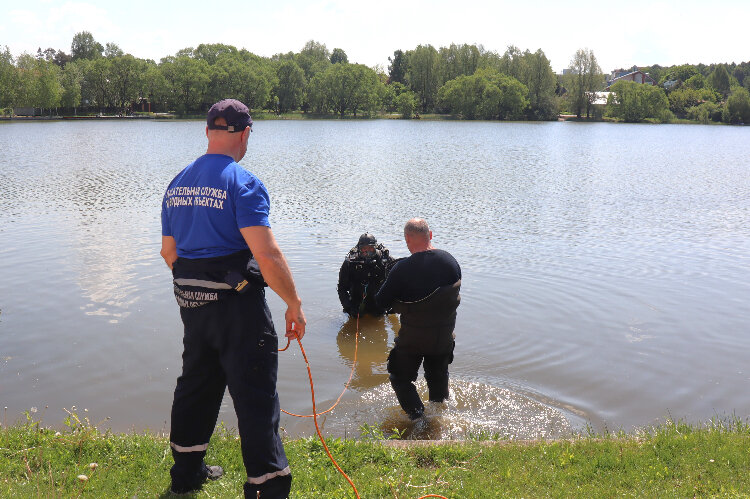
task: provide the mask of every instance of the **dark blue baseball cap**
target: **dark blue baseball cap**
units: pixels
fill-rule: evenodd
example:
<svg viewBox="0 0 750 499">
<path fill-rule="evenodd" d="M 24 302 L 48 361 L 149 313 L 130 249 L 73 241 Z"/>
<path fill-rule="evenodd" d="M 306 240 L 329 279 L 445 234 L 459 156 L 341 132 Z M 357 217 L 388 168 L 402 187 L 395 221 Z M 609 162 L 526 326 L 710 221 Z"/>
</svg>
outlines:
<svg viewBox="0 0 750 499">
<path fill-rule="evenodd" d="M 214 104 L 209 110 L 207 116 L 207 127 L 211 130 L 226 130 L 231 133 L 244 131 L 247 126 L 251 127 L 251 132 L 253 122 L 250 116 L 248 108 L 241 102 L 235 99 L 225 99 Z M 226 126 L 214 124 L 215 120 L 220 117 L 225 119 L 227 124 Z"/>
</svg>

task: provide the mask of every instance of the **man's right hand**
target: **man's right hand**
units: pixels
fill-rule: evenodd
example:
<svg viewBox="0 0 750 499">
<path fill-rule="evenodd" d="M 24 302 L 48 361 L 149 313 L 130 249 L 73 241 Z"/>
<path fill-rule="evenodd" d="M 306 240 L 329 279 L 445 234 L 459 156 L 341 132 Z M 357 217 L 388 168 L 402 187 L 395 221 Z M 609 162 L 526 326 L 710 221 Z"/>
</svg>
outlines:
<svg viewBox="0 0 750 499">
<path fill-rule="evenodd" d="M 291 339 L 295 339 L 297 338 L 302 339 L 305 333 L 306 324 L 306 320 L 300 303 L 300 305 L 294 306 L 288 306 L 285 316 L 286 326 L 286 332 L 285 336 Z"/>
</svg>

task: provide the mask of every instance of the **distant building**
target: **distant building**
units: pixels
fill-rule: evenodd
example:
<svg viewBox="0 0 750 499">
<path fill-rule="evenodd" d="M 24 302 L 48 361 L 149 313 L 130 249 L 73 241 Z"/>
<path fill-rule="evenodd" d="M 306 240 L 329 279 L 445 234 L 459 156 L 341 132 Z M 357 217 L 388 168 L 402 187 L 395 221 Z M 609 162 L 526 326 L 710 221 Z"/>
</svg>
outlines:
<svg viewBox="0 0 750 499">
<path fill-rule="evenodd" d="M 639 70 L 637 66 L 633 66 L 630 70 L 618 69 L 613 71 L 607 79 L 607 86 L 606 90 L 609 90 L 611 86 L 618 81 L 631 81 L 642 84 L 656 85 L 656 82 L 649 74 Z"/>
<path fill-rule="evenodd" d="M 629 69 L 621 69 L 623 68 L 613 70 L 607 79 L 608 82 L 612 81 L 628 74 L 639 70 L 638 66 L 634 66 Z"/>
<path fill-rule="evenodd" d="M 604 106 L 607 104 L 608 98 L 611 92 L 593 92 L 593 97 L 592 104 L 595 106 Z"/>
<path fill-rule="evenodd" d="M 564 68 L 562 74 L 565 75 L 571 75 L 578 74 L 578 70 L 577 70 L 573 68 Z"/>
</svg>

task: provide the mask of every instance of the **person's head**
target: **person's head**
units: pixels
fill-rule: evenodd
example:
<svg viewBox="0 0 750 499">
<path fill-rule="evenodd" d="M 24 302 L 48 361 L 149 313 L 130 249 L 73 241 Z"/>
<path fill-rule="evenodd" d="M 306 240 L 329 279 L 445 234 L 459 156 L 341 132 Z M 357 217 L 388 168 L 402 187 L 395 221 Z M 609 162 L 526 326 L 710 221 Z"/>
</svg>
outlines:
<svg viewBox="0 0 750 499">
<path fill-rule="evenodd" d="M 233 99 L 225 99 L 214 104 L 207 113 L 207 119 L 206 134 L 209 142 L 208 153 L 229 155 L 239 162 L 247 151 L 247 144 L 253 123 L 249 113 L 249 109 L 240 101 Z"/>
<path fill-rule="evenodd" d="M 426 221 L 421 218 L 411 218 L 406 224 L 404 228 L 404 235 L 407 246 L 411 254 L 418 252 L 433 249 L 431 244 L 432 234 Z"/>
<path fill-rule="evenodd" d="M 375 247 L 377 243 L 376 237 L 369 233 L 365 233 L 360 236 L 358 241 L 357 246 L 358 251 L 364 258 L 369 259 L 374 257 L 376 248 Z"/>
</svg>

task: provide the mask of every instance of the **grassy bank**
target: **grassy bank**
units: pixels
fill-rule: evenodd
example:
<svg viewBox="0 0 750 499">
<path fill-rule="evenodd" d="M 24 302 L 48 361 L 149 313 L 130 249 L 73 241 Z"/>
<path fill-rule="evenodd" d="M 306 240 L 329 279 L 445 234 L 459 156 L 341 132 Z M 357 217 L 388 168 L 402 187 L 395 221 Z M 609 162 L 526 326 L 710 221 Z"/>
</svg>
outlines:
<svg viewBox="0 0 750 499">
<path fill-rule="evenodd" d="M 432 493 L 451 498 L 524 497 L 747 497 L 750 493 L 750 426 L 736 419 L 695 426 L 670 422 L 658 428 L 631 435 L 583 436 L 568 440 L 528 442 L 490 441 L 445 442 L 419 446 L 419 442 L 333 439 L 327 441 L 333 455 L 354 482 L 363 498 L 415 498 Z M 118 434 L 102 432 L 73 415 L 66 422 L 65 431 L 46 428 L 31 419 L 0 429 L 0 497 L 159 497 L 167 494 L 171 457 L 166 436 L 151 434 Z M 331 464 L 317 439 L 300 439 L 285 442 L 294 475 L 292 498 L 354 497 L 350 486 Z M 199 497 L 239 497 L 245 477 L 236 434 L 220 428 L 212 439 L 207 461 L 223 465 L 226 475 L 218 481 L 206 484 Z"/>
</svg>

